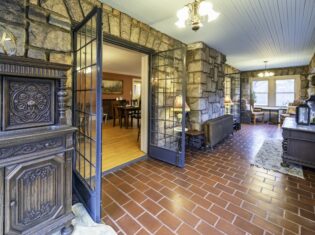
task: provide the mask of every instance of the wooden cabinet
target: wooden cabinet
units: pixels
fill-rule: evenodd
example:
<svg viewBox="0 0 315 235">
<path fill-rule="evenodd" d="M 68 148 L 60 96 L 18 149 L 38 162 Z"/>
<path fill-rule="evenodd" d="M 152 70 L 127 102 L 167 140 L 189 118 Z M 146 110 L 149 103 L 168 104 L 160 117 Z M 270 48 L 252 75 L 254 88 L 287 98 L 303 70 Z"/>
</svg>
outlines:
<svg viewBox="0 0 315 235">
<path fill-rule="evenodd" d="M 297 125 L 294 118 L 287 117 L 284 122 L 282 127 L 283 131 L 282 135 L 283 137 L 283 141 L 282 145 L 283 149 L 283 155 L 282 157 L 284 162 L 293 163 L 308 167 L 315 168 L 315 156 L 314 152 L 315 146 L 315 126 L 313 125 L 308 126 L 302 125 Z"/>
<path fill-rule="evenodd" d="M 0 96 L 2 101 L 0 133 L 0 220 L 4 222 L 0 224 L 0 234 L 17 234 L 42 235 L 61 230 L 62 234 L 72 234 L 71 220 L 75 217 L 71 211 L 72 201 L 72 169 L 73 145 L 73 134 L 76 129 L 66 125 L 65 110 L 65 76 L 68 66 L 12 57 L 0 56 L 0 77 L 1 91 Z"/>
</svg>

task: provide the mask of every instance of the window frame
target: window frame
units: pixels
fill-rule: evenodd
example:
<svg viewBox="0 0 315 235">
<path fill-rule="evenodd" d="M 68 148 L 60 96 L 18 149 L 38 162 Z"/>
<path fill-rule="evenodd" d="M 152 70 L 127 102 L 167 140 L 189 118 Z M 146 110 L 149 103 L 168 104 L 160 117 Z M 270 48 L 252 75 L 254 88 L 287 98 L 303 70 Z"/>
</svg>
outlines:
<svg viewBox="0 0 315 235">
<path fill-rule="evenodd" d="M 268 79 L 264 78 L 262 79 L 256 79 L 252 81 L 251 87 L 251 91 L 253 91 L 254 93 L 253 83 L 256 81 L 266 81 L 267 83 L 267 92 L 256 92 L 255 91 L 255 95 L 260 94 L 266 94 L 267 96 L 267 104 L 262 104 L 256 105 L 254 102 L 254 106 L 258 106 L 263 107 L 268 106 L 269 102 L 269 95 L 270 87 L 269 89 L 270 83 L 269 85 L 270 81 Z"/>
<path fill-rule="evenodd" d="M 277 94 L 293 94 L 295 100 L 296 94 L 296 80 L 291 78 L 287 78 L 289 79 L 275 79 L 275 106 L 278 107 L 284 107 L 280 105 L 281 106 L 277 105 Z M 281 81 L 282 80 L 293 80 L 294 82 L 294 88 L 292 93 L 292 91 L 288 92 L 286 91 L 278 92 L 277 89 L 277 81 Z"/>
<path fill-rule="evenodd" d="M 286 75 L 284 76 L 275 76 L 267 78 L 263 78 L 255 77 L 250 78 L 250 86 L 251 92 L 253 89 L 253 81 L 269 80 L 268 81 L 268 105 L 255 105 L 255 107 L 284 107 L 282 106 L 276 106 L 276 93 L 277 95 L 276 88 L 276 81 L 279 80 L 288 80 L 293 79 L 294 81 L 294 99 L 298 99 L 300 97 L 301 79 L 301 75 Z"/>
</svg>

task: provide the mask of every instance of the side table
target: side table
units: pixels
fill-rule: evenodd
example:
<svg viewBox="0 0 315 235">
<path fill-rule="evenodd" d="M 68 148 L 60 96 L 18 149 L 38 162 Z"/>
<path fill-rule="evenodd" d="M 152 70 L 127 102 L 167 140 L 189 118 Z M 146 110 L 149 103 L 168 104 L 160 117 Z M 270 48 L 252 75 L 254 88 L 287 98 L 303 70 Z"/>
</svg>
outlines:
<svg viewBox="0 0 315 235">
<path fill-rule="evenodd" d="M 186 133 L 187 141 L 187 146 L 195 148 L 200 149 L 204 147 L 205 147 L 205 140 L 204 131 L 190 130 L 189 129 Z"/>
</svg>

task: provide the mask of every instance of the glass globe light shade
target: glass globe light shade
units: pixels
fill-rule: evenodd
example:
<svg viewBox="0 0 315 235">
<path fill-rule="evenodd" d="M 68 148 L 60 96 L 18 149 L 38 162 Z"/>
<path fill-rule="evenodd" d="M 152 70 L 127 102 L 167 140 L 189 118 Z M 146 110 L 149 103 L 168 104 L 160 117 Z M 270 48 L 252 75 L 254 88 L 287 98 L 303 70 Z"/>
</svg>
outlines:
<svg viewBox="0 0 315 235">
<path fill-rule="evenodd" d="M 180 22 L 181 21 L 185 21 L 189 19 L 189 7 L 186 6 L 182 8 L 177 11 L 177 16 Z"/>
<path fill-rule="evenodd" d="M 203 1 L 199 4 L 198 13 L 201 16 L 205 16 L 209 15 L 209 12 L 212 11 L 213 7 L 212 3 L 204 1 Z"/>
<path fill-rule="evenodd" d="M 185 28 L 186 26 L 186 25 L 185 21 L 179 20 L 174 24 L 179 28 Z"/>
<path fill-rule="evenodd" d="M 212 9 L 209 13 L 208 16 L 208 22 L 209 22 L 216 20 L 219 16 L 221 14 L 217 12 Z"/>
</svg>

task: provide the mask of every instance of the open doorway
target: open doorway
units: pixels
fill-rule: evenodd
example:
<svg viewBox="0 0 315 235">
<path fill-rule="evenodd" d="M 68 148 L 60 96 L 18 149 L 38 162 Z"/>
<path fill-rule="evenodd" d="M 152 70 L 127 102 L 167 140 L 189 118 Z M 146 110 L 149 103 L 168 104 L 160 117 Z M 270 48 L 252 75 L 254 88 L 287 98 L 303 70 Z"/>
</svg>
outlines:
<svg viewBox="0 0 315 235">
<path fill-rule="evenodd" d="M 102 94 L 102 101 L 104 118 L 102 132 L 102 171 L 107 173 L 117 169 L 141 159 L 147 154 L 147 132 L 148 86 L 148 56 L 142 53 L 108 43 L 103 43 L 103 67 Z"/>
</svg>

